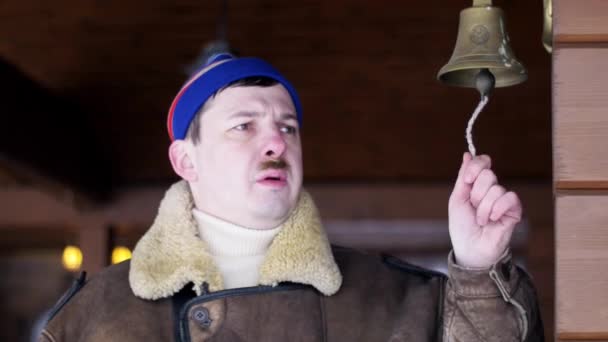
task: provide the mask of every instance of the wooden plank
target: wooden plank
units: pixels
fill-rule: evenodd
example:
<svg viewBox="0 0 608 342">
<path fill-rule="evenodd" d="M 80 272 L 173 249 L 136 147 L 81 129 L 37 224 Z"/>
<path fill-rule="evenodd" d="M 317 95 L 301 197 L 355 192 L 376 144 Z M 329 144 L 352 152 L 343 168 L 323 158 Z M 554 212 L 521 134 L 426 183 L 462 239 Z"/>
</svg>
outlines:
<svg viewBox="0 0 608 342">
<path fill-rule="evenodd" d="M 579 341 L 581 342 L 586 341 L 608 341 L 608 332 L 589 333 L 567 332 L 563 332 L 558 334 L 558 340 L 564 340 L 576 342 Z"/>
<path fill-rule="evenodd" d="M 16 227 L 37 227 L 51 229 L 58 227 L 78 227 L 77 221 L 79 220 L 80 215 L 68 192 L 65 197 L 53 196 L 48 193 L 32 187 L 7 187 L 0 190 L 0 225 L 0 229 L 13 229 Z"/>
<path fill-rule="evenodd" d="M 111 202 L 101 206 L 82 208 L 68 193 L 65 198 L 58 198 L 30 187 L 16 187 L 0 189 L 0 229 L 28 226 L 41 227 L 72 226 L 81 227 L 82 213 L 85 209 L 88 214 L 98 217 L 108 223 L 126 226 L 149 226 L 157 213 L 159 204 L 169 184 L 161 186 L 129 187 L 117 189 Z M 453 185 L 445 183 L 409 184 L 398 183 L 388 184 L 312 184 L 304 186 L 314 198 L 324 220 L 376 219 L 381 220 L 416 219 L 447 219 L 447 203 Z M 504 185 L 519 195 L 525 207 L 525 215 L 532 221 L 544 224 L 552 219 L 551 183 L 506 182 Z"/>
<path fill-rule="evenodd" d="M 602 34 L 595 34 L 593 35 L 562 35 L 556 36 L 556 41 L 554 42 L 554 46 L 559 47 L 564 47 L 571 44 L 576 45 L 580 44 L 588 46 L 592 45 L 601 44 L 608 42 L 608 35 Z"/>
<path fill-rule="evenodd" d="M 554 0 L 553 5 L 554 9 L 553 13 L 554 33 L 554 39 L 556 43 L 567 42 L 575 42 L 579 43 L 590 42 L 608 42 L 608 2 L 603 0 Z"/>
<path fill-rule="evenodd" d="M 556 202 L 556 330 L 559 334 L 572 332 L 590 334 L 585 336 L 593 336 L 606 330 L 608 326 L 608 298 L 605 294 L 608 287 L 608 272 L 603 272 L 608 261 L 608 219 L 608 196 L 558 196 Z"/>
<path fill-rule="evenodd" d="M 427 220 L 423 219 L 399 220 L 355 220 L 327 220 L 324 224 L 331 242 L 341 246 L 386 252 L 404 252 L 413 253 L 435 251 L 450 251 L 451 243 L 447 220 Z M 511 248 L 520 249 L 524 247 L 528 239 L 529 227 L 529 222 L 525 220 L 517 225 L 512 237 Z"/>
<path fill-rule="evenodd" d="M 590 49 L 608 48 L 608 42 L 578 42 L 575 41 L 571 42 L 559 42 L 553 46 L 557 48 L 564 49 L 568 48 L 569 49 L 577 48 L 582 49 L 587 49 L 592 48 Z"/>
<path fill-rule="evenodd" d="M 588 181 L 557 181 L 555 184 L 555 188 L 558 190 L 603 190 L 608 189 L 608 181 L 594 181 L 590 180 Z"/>
<path fill-rule="evenodd" d="M 557 49 L 555 52 L 553 85 L 554 89 L 554 178 L 558 185 L 569 185 L 563 182 L 586 182 L 591 186 L 604 188 L 608 179 L 608 158 L 602 157 L 608 153 L 608 117 L 606 109 L 608 105 L 608 100 L 606 84 L 608 80 L 608 71 L 606 67 L 608 59 L 608 49 L 586 49 Z"/>
</svg>

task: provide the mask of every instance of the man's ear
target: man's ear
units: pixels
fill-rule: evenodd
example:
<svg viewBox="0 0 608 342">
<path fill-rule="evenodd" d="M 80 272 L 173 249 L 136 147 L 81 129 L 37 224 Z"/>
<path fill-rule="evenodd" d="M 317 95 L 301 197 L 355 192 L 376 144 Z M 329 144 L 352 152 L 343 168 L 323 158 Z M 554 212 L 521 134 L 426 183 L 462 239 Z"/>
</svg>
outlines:
<svg viewBox="0 0 608 342">
<path fill-rule="evenodd" d="M 197 181 L 198 177 L 197 173 L 194 167 L 194 164 L 189 154 L 189 150 L 186 141 L 182 140 L 174 140 L 171 144 L 169 148 L 169 158 L 174 171 L 178 175 L 185 180 L 189 182 Z"/>
</svg>

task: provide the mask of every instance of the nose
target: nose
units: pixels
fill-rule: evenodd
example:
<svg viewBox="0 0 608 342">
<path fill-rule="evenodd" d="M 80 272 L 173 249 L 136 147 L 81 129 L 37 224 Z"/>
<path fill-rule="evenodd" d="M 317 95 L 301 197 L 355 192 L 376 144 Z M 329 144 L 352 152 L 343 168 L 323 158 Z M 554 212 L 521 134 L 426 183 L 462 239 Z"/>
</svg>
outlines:
<svg viewBox="0 0 608 342">
<path fill-rule="evenodd" d="M 283 137 L 280 132 L 275 131 L 269 136 L 268 136 L 264 146 L 263 151 L 264 156 L 274 159 L 278 159 L 282 156 L 286 149 L 286 143 Z"/>
</svg>

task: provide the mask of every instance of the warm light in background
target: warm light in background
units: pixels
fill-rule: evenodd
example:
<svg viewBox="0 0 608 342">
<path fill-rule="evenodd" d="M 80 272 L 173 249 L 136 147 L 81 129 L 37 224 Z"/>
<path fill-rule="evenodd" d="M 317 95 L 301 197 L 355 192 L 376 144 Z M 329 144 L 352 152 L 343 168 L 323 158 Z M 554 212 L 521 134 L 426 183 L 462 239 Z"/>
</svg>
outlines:
<svg viewBox="0 0 608 342">
<path fill-rule="evenodd" d="M 81 250 L 76 246 L 69 245 L 64 248 L 62 256 L 62 263 L 65 269 L 69 271 L 78 271 L 82 264 L 83 256 Z"/>
<path fill-rule="evenodd" d="M 112 252 L 111 259 L 112 264 L 116 264 L 129 259 L 131 258 L 131 252 L 129 248 L 122 246 L 118 246 L 114 248 Z"/>
</svg>

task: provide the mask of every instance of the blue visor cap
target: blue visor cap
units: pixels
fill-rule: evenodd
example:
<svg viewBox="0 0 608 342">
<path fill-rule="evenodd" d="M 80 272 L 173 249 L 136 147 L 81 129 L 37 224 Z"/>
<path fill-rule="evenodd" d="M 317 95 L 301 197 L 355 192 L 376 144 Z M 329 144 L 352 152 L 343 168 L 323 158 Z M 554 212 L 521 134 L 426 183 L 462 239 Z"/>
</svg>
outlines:
<svg viewBox="0 0 608 342">
<path fill-rule="evenodd" d="M 224 62 L 198 75 L 193 79 L 189 80 L 174 99 L 169 112 L 167 123 L 169 134 L 172 140 L 185 138 L 189 126 L 195 115 L 209 98 L 220 89 L 231 83 L 247 77 L 267 77 L 275 80 L 279 83 L 284 86 L 290 95 L 295 108 L 298 122 L 302 127 L 302 108 L 299 98 L 295 89 L 284 76 L 268 63 L 258 58 L 248 57 L 246 58 L 236 58 L 228 59 Z"/>
</svg>

